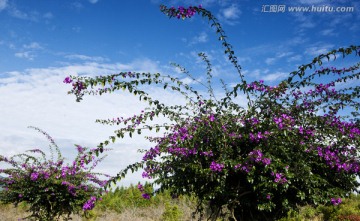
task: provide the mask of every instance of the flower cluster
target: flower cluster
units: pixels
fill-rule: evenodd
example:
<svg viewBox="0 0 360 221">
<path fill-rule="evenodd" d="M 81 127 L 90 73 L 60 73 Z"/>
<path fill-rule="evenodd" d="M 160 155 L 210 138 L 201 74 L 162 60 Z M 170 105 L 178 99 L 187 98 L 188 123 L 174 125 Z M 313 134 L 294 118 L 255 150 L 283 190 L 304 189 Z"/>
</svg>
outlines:
<svg viewBox="0 0 360 221">
<path fill-rule="evenodd" d="M 150 194 L 146 193 L 143 185 L 142 184 L 138 184 L 137 188 L 139 189 L 142 194 L 142 197 L 147 200 L 149 200 L 151 198 Z"/>
<path fill-rule="evenodd" d="M 286 86 L 285 84 L 281 85 L 282 84 L 273 86 L 265 85 L 263 80 L 259 80 L 261 81 L 255 81 L 249 84 L 247 84 L 246 89 L 246 90 L 258 92 L 261 92 L 265 94 L 275 94 L 276 99 L 277 98 L 284 94 L 287 90 Z"/>
<path fill-rule="evenodd" d="M 295 123 L 294 119 L 289 115 L 287 114 L 281 114 L 280 116 L 276 117 L 273 118 L 273 120 L 277 125 L 279 129 L 283 129 L 286 128 L 291 130 L 294 127 Z"/>
<path fill-rule="evenodd" d="M 21 202 L 26 202 L 30 205 L 38 205 L 30 208 L 33 217 L 42 220 L 46 218 L 65 216 L 70 216 L 70 214 L 76 212 L 81 208 L 85 211 L 93 209 L 96 199 L 95 195 L 101 195 L 103 191 L 101 188 L 107 184 L 107 180 L 101 180 L 96 176 L 101 175 L 109 176 L 102 174 L 93 174 L 91 171 L 102 158 L 97 159 L 87 153 L 87 148 L 77 145 L 78 154 L 74 161 L 70 164 L 66 164 L 58 147 L 50 136 L 38 128 L 34 128 L 48 137 L 51 143 L 50 147 L 52 156 L 50 160 L 46 160 L 44 152 L 38 149 L 31 150 L 27 152 L 42 154 L 41 160 L 29 154 L 19 154 L 9 158 L 0 156 L 0 161 L 7 163 L 15 168 L 1 169 L 0 172 L 8 175 L 8 177 L 2 178 L 0 182 L 4 184 L 5 191 L 0 191 L 0 198 L 5 202 L 17 204 Z M 57 152 L 58 158 L 54 160 L 53 151 Z M 92 164 L 91 168 L 86 167 L 85 161 Z M 37 202 L 42 202 L 39 207 Z"/>
<path fill-rule="evenodd" d="M 331 168 L 335 168 L 338 171 L 344 171 L 350 173 L 358 173 L 360 170 L 360 166 L 359 162 L 354 159 L 347 157 L 343 160 L 340 159 L 344 157 L 350 155 L 350 152 L 356 152 L 354 148 L 348 148 L 348 151 L 343 151 L 341 152 L 337 150 L 331 150 L 334 149 L 332 146 L 327 146 L 323 148 L 319 146 L 317 149 L 318 156 L 325 160 L 325 161 Z"/>
<path fill-rule="evenodd" d="M 215 172 L 221 172 L 223 170 L 224 166 L 224 164 L 217 163 L 213 161 L 214 162 L 211 162 L 210 166 L 210 170 L 214 171 Z"/>
<path fill-rule="evenodd" d="M 179 19 L 182 18 L 182 19 L 189 18 L 190 18 L 196 14 L 197 10 L 202 9 L 202 5 L 200 5 L 197 7 L 190 6 L 187 8 L 182 7 L 184 6 L 180 6 L 176 9 L 175 7 L 172 7 L 168 9 L 166 6 L 162 5 L 160 6 L 160 10 L 166 14 L 171 17 L 175 17 Z"/>
<path fill-rule="evenodd" d="M 248 158 L 247 159 L 244 163 L 235 165 L 234 169 L 236 170 L 239 169 L 242 171 L 246 172 L 244 173 L 249 173 L 252 169 L 254 167 L 254 163 L 260 164 L 266 166 L 270 165 L 271 163 L 271 159 L 269 158 L 265 158 L 261 150 L 253 150 L 248 154 Z"/>
<path fill-rule="evenodd" d="M 273 176 L 275 177 L 274 182 L 277 183 L 283 184 L 287 182 L 287 180 L 285 176 L 281 173 L 272 173 L 272 177 Z"/>
<path fill-rule="evenodd" d="M 91 196 L 89 200 L 87 201 L 86 202 L 83 206 L 82 208 L 84 211 L 91 210 L 95 207 L 95 203 L 97 199 L 96 198 L 95 196 Z"/>
<path fill-rule="evenodd" d="M 331 198 L 331 201 L 330 202 L 335 206 L 336 206 L 342 203 L 342 199 L 340 198 L 335 199 L 337 198 Z"/>
</svg>

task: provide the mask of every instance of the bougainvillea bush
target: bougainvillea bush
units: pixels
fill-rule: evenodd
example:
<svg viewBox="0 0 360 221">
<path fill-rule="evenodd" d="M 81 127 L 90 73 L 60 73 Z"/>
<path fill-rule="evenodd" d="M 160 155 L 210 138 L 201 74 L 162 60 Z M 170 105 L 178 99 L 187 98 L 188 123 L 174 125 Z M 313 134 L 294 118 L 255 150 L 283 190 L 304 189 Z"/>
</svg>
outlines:
<svg viewBox="0 0 360 221">
<path fill-rule="evenodd" d="M 113 136 L 101 143 L 95 153 L 101 152 L 105 146 L 119 138 L 146 130 L 165 131 L 160 137 L 147 137 L 155 145 L 145 152 L 142 161 L 128 166 L 117 175 L 119 179 L 128 172 L 144 168 L 143 177 L 154 179 L 154 183 L 160 186 L 159 191 L 169 189 L 175 197 L 182 194 L 193 194 L 199 198 L 198 212 L 203 215 L 205 206 L 211 209 L 211 218 L 225 217 L 224 211 L 228 211 L 227 217 L 233 220 L 272 220 L 282 217 L 290 210 L 302 205 L 341 204 L 341 199 L 357 189 L 359 185 L 356 178 L 359 174 L 360 166 L 358 156 L 360 137 L 360 130 L 358 118 L 359 98 L 359 64 L 360 46 L 353 46 L 338 49 L 314 58 L 311 63 L 300 66 L 297 70 L 289 74 L 289 78 L 276 85 L 268 85 L 262 80 L 247 83 L 231 45 L 217 19 L 208 11 L 201 7 L 178 8 L 161 6 L 161 11 L 170 17 L 186 19 L 198 14 L 207 19 L 215 31 L 221 44 L 239 76 L 239 83 L 232 88 L 228 88 L 224 82 L 225 97 L 217 98 L 214 94 L 211 82 L 212 78 L 210 61 L 204 53 L 198 54 L 207 65 L 207 83 L 202 84 L 206 89 L 197 91 L 177 78 L 160 74 L 128 72 L 97 77 L 75 76 L 67 77 L 64 82 L 72 85 L 72 89 L 69 93 L 76 95 L 78 102 L 87 94 L 100 95 L 122 89 L 138 96 L 140 100 L 148 102 L 148 108 L 129 118 L 117 118 L 97 121 L 104 124 L 123 125 Z M 188 104 L 170 106 L 152 98 L 142 85 L 157 85 L 182 95 L 187 99 Z M 355 55 L 344 69 L 329 66 L 335 59 L 348 57 L 350 54 Z M 171 123 L 162 125 L 148 123 L 160 116 L 166 116 Z M 241 94 L 247 98 L 247 106 L 241 106 L 236 101 L 236 97 Z M 187 70 L 177 65 L 182 72 L 189 74 Z M 144 193 L 146 199 L 149 193 Z"/>
<path fill-rule="evenodd" d="M 101 199 L 103 188 L 108 181 L 97 178 L 102 174 L 91 172 L 94 168 L 103 158 L 96 158 L 87 154 L 87 148 L 76 145 L 78 153 L 74 161 L 70 164 L 65 164 L 65 158 L 62 156 L 59 148 L 51 137 L 45 132 L 37 128 L 33 128 L 46 136 L 50 142 L 51 158 L 47 160 L 45 153 L 39 149 L 28 150 L 34 155 L 23 153 L 8 158 L 0 155 L 0 161 L 10 164 L 10 168 L 5 169 L 1 169 L 1 173 L 6 175 L 0 181 L 4 188 L 0 193 L 0 198 L 1 202 L 14 204 L 16 206 L 23 201 L 28 204 L 31 215 L 23 219 L 50 220 L 69 220 L 71 214 L 82 211 L 86 212 L 94 208 L 96 201 Z M 54 152 L 56 152 L 56 157 L 54 160 Z M 42 157 L 35 157 L 39 155 Z"/>
</svg>

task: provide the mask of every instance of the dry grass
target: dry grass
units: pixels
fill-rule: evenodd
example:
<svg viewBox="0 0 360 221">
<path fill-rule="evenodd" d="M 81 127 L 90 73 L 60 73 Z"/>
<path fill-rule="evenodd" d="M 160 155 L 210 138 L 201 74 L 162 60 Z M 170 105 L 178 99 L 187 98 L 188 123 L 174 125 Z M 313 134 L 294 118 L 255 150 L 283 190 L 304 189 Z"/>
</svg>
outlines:
<svg viewBox="0 0 360 221">
<path fill-rule="evenodd" d="M 88 219 L 84 217 L 77 215 L 72 216 L 72 221 L 161 221 L 162 215 L 165 210 L 165 206 L 160 206 L 154 207 L 150 207 L 142 208 L 128 208 L 120 214 L 113 211 L 102 211 L 95 209 L 92 213 L 93 217 Z M 16 207 L 12 205 L 0 205 L 0 221 L 17 221 L 22 218 L 31 214 L 26 212 L 26 208 Z M 181 204 L 176 206 L 178 206 L 183 215 L 181 221 L 187 221 L 194 220 L 191 216 L 192 212 L 192 208 L 185 204 Z"/>
</svg>

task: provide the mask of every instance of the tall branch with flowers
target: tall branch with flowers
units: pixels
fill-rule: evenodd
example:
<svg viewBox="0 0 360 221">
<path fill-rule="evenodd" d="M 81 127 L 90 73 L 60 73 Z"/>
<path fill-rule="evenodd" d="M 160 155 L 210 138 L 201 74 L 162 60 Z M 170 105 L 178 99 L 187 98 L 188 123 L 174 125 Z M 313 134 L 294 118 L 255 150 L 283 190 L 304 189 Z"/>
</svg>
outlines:
<svg viewBox="0 0 360 221">
<path fill-rule="evenodd" d="M 360 62 L 355 63 L 349 67 L 341 69 L 323 66 L 324 61 L 332 62 L 340 55 L 344 58 L 353 53 L 357 60 L 360 54 L 360 46 L 351 46 L 347 48 L 340 48 L 314 58 L 311 63 L 300 66 L 298 70 L 290 73 L 289 78 L 275 86 L 266 85 L 264 81 L 246 82 L 235 54 L 218 20 L 207 10 L 201 7 L 172 7 L 160 6 L 161 11 L 169 17 L 186 19 L 198 14 L 207 19 L 216 32 L 229 60 L 234 66 L 240 78 L 240 82 L 230 90 L 225 87 L 226 96 L 215 100 L 211 85 L 211 64 L 204 53 L 198 54 L 207 65 L 208 85 L 203 84 L 208 90 L 209 96 L 197 91 L 177 78 L 159 74 L 127 72 L 92 78 L 84 76 L 70 76 L 64 80 L 74 86 L 68 93 L 76 95 L 77 101 L 81 100 L 85 94 L 100 95 L 123 89 L 147 102 L 149 107 L 144 111 L 127 119 L 119 118 L 96 121 L 103 124 L 124 125 L 111 136 L 92 153 L 99 154 L 105 146 L 126 134 L 140 133 L 144 130 L 165 129 L 165 133 L 158 137 L 146 137 L 155 145 L 146 151 L 142 160 L 120 171 L 116 178 L 120 179 L 129 171 L 144 169 L 143 177 L 154 179 L 154 184 L 160 184 L 159 191 L 170 189 L 175 197 L 182 194 L 194 194 L 200 200 L 196 211 L 204 215 L 204 205 L 207 204 L 211 210 L 210 218 L 214 220 L 220 216 L 224 216 L 223 209 L 227 207 L 228 215 L 232 220 L 272 220 L 282 217 L 289 210 L 305 204 L 316 205 L 327 203 L 338 205 L 342 199 L 360 186 L 356 179 L 360 170 L 358 151 L 360 140 L 360 132 L 358 115 L 360 87 L 358 83 Z M 170 106 L 152 98 L 141 86 L 146 84 L 158 85 L 164 88 L 182 94 L 189 102 L 185 105 Z M 241 91 L 248 99 L 248 107 L 242 107 L 233 101 Z M 147 123 L 160 115 L 167 117 L 173 123 L 161 125 Z M 337 79 L 327 82 L 325 77 L 335 73 Z M 346 108 L 347 117 L 340 113 L 342 108 Z M 343 85 L 347 81 L 352 81 L 354 85 Z M 144 193 L 145 198 L 149 198 L 149 193 Z M 177 65 L 187 75 L 186 70 Z M 321 78 L 321 83 L 316 83 Z"/>
<path fill-rule="evenodd" d="M 42 221 L 65 220 L 70 220 L 72 214 L 83 211 L 86 216 L 88 211 L 94 208 L 96 201 L 101 200 L 101 196 L 103 192 L 103 187 L 107 184 L 107 180 L 102 180 L 98 177 L 102 175 L 109 178 L 109 175 L 91 172 L 104 157 L 96 159 L 95 156 L 90 156 L 86 148 L 76 144 L 78 154 L 72 164 L 65 164 L 65 160 L 62 156 L 59 148 L 51 136 L 38 128 L 32 127 L 47 137 L 50 142 L 51 158 L 47 160 L 45 154 L 40 148 L 27 151 L 36 154 L 41 154 L 41 159 L 25 153 L 16 155 L 9 158 L 0 155 L 0 162 L 4 162 L 10 164 L 11 168 L 1 169 L 0 173 L 8 175 L 0 179 L 0 183 L 4 189 L 0 194 L 0 198 L 3 203 L 11 203 L 16 206 L 22 202 L 26 202 L 29 206 L 28 210 L 32 215 L 21 219 L 34 219 Z M 57 158 L 54 160 L 54 150 L 57 154 Z"/>
</svg>

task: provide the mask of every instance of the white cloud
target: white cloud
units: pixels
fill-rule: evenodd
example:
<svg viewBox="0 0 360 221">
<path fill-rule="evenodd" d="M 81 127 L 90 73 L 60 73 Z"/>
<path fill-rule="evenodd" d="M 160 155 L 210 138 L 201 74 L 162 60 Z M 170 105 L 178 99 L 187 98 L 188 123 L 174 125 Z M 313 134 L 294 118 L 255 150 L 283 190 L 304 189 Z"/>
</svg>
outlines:
<svg viewBox="0 0 360 221">
<path fill-rule="evenodd" d="M 235 5 L 231 5 L 231 6 L 222 10 L 221 9 L 222 16 L 226 19 L 236 19 L 240 17 L 238 16 L 242 13 L 241 12 L 237 6 Z"/>
<path fill-rule="evenodd" d="M 326 30 L 322 30 L 320 33 L 321 35 L 328 36 L 336 36 L 339 34 L 335 33 L 335 30 L 333 29 L 324 29 Z"/>
<path fill-rule="evenodd" d="M 115 73 L 128 70 L 140 71 L 150 66 L 151 72 L 155 69 L 161 72 L 157 63 L 147 59 L 134 61 L 128 64 L 108 64 L 90 63 L 57 67 L 30 69 L 5 73 L 0 74 L 0 93 L 4 96 L 0 96 L 0 155 L 10 156 L 34 148 L 48 148 L 48 142 L 41 134 L 27 128 L 30 125 L 38 127 L 49 133 L 55 139 L 67 160 L 72 160 L 76 153 L 74 144 L 78 144 L 92 148 L 97 146 L 101 142 L 108 138 L 118 128 L 95 123 L 95 119 L 105 119 L 122 116 L 127 117 L 139 112 L 146 107 L 146 103 L 142 102 L 135 96 L 124 92 L 108 94 L 101 96 L 89 96 L 79 103 L 75 102 L 75 97 L 66 93 L 72 87 L 63 83 L 64 78 L 69 75 L 76 75 L 80 73 L 97 73 L 97 75 Z M 137 149 L 146 149 L 153 146 L 140 135 L 132 139 L 126 138 L 118 141 L 109 147 L 114 149 L 108 152 L 108 157 L 98 165 L 97 171 L 114 175 L 131 163 L 141 160 L 142 154 L 138 153 Z M 179 104 L 185 102 L 183 98 L 177 94 L 167 92 L 160 88 L 151 88 L 150 93 L 157 99 L 163 102 L 171 104 Z M 127 185 L 131 182 L 135 183 L 143 178 L 137 173 L 120 182 L 119 185 Z M 163 122 L 159 119 L 156 123 Z M 139 63 L 143 65 L 138 68 Z"/>
<path fill-rule="evenodd" d="M 72 60 L 77 60 L 88 61 L 101 62 L 106 60 L 105 58 L 101 57 L 93 57 L 84 55 L 76 54 L 72 54 L 70 55 L 66 55 L 65 58 Z"/>
<path fill-rule="evenodd" d="M 197 36 L 196 36 L 191 40 L 190 45 L 201 43 L 204 43 L 208 41 L 208 37 L 207 33 L 203 32 L 202 32 Z"/>
<path fill-rule="evenodd" d="M 42 49 L 42 48 L 39 43 L 35 42 L 31 42 L 30 44 L 26 44 L 22 46 L 26 49 Z"/>
<path fill-rule="evenodd" d="M 289 75 L 288 73 L 282 72 L 277 72 L 275 73 L 269 74 L 264 76 L 263 78 L 262 76 L 262 81 L 263 79 L 266 83 L 266 81 L 270 81 L 270 82 L 282 79 Z"/>
<path fill-rule="evenodd" d="M 287 59 L 288 62 L 300 61 L 302 58 L 302 56 L 300 55 L 297 55 L 293 56 Z"/>
<path fill-rule="evenodd" d="M 259 78 L 259 77 L 268 73 L 270 71 L 267 69 L 257 69 L 253 70 L 244 70 L 243 73 L 244 75 L 255 78 Z"/>
<path fill-rule="evenodd" d="M 84 6 L 79 2 L 74 2 L 71 4 L 71 8 L 76 9 L 74 10 L 79 10 L 83 8 Z"/>
<path fill-rule="evenodd" d="M 238 6 L 234 4 L 226 8 L 221 9 L 219 13 L 218 17 L 221 21 L 230 25 L 235 25 L 237 22 L 237 20 L 240 16 L 242 12 L 241 11 L 238 7 Z"/>
<path fill-rule="evenodd" d="M 34 60 L 35 56 L 36 57 L 32 52 L 28 51 L 23 51 L 25 52 L 18 52 L 14 54 L 15 56 L 16 57 L 26 59 L 31 61 Z"/>
<path fill-rule="evenodd" d="M 9 7 L 9 14 L 13 17 L 24 20 L 37 21 L 38 21 L 39 17 L 39 13 L 35 11 L 25 12 L 18 9 L 15 5 L 11 5 L 11 7 Z"/>
<path fill-rule="evenodd" d="M 8 2 L 7 0 L 0 0 L 0 11 L 4 10 L 7 6 Z"/>
<path fill-rule="evenodd" d="M 75 33 L 79 33 L 80 32 L 82 28 L 77 26 L 76 27 L 72 27 L 72 31 L 77 32 Z"/>
<path fill-rule="evenodd" d="M 269 65 L 273 64 L 278 60 L 284 57 L 287 57 L 293 54 L 293 52 L 279 52 L 281 53 L 277 53 L 275 57 L 267 58 L 265 59 L 265 63 Z"/>
<path fill-rule="evenodd" d="M 306 55 L 317 56 L 321 54 L 323 54 L 328 52 L 335 46 L 331 44 L 323 44 L 320 46 L 312 46 L 306 49 L 305 52 Z"/>
<path fill-rule="evenodd" d="M 265 63 L 269 65 L 273 64 L 276 60 L 276 58 L 266 58 L 265 61 Z"/>
<path fill-rule="evenodd" d="M 100 0 L 89 0 L 90 3 L 94 4 L 98 2 Z"/>
<path fill-rule="evenodd" d="M 44 14 L 43 17 L 47 19 L 51 19 L 55 17 L 54 16 L 51 12 L 48 12 Z"/>
<path fill-rule="evenodd" d="M 317 22 L 312 18 L 314 17 L 308 14 L 300 13 L 292 13 L 292 15 L 296 18 L 294 19 L 300 23 L 299 27 L 302 28 L 306 29 L 309 28 L 314 28 L 317 24 Z"/>
</svg>

